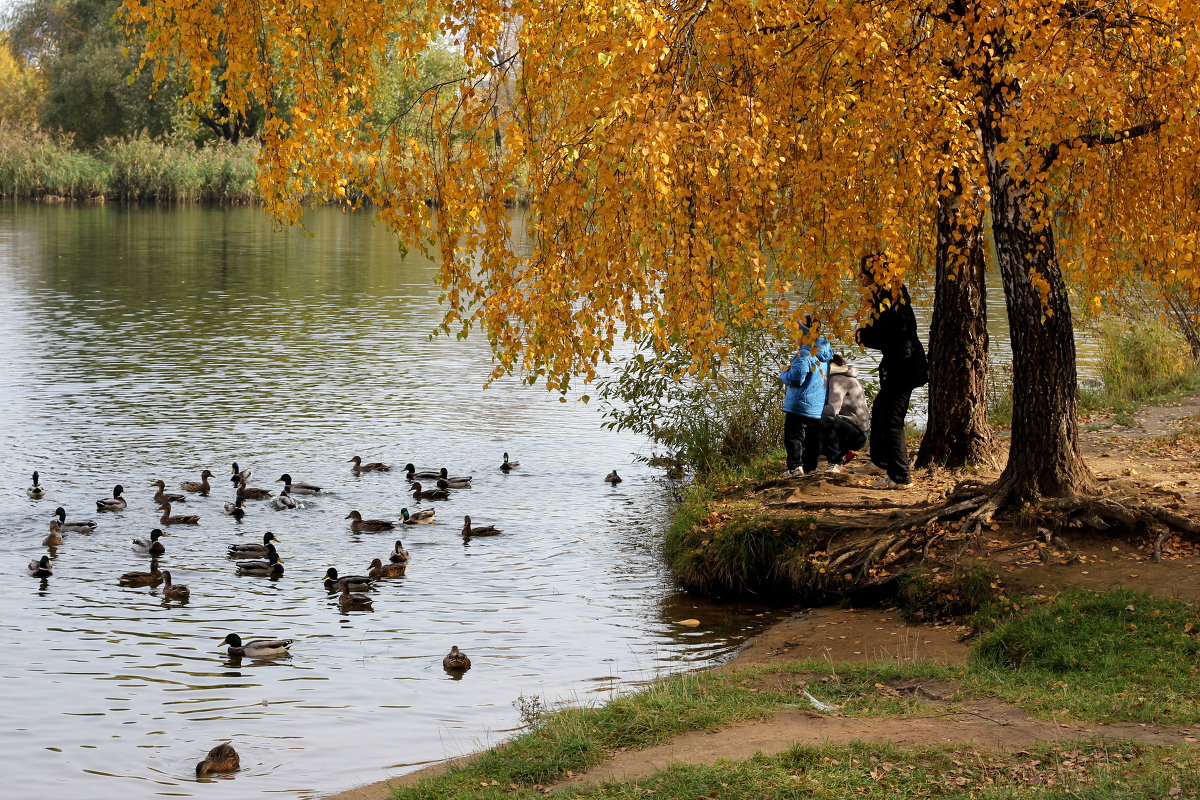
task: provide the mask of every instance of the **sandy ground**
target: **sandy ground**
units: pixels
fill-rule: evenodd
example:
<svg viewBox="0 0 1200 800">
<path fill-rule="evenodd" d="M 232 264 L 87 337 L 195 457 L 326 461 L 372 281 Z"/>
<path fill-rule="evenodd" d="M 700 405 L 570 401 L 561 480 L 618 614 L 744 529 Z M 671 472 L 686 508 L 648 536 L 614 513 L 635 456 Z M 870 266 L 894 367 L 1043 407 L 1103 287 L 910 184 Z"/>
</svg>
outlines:
<svg viewBox="0 0 1200 800">
<path fill-rule="evenodd" d="M 652 749 L 622 751 L 585 773 L 570 776 L 560 787 L 642 778 L 674 762 L 711 764 L 721 759 L 743 760 L 757 753 L 772 754 L 796 744 L 844 743 L 858 740 L 920 746 L 936 743 L 971 743 L 982 749 L 1015 750 L 1048 740 L 1117 737 L 1150 744 L 1196 744 L 1192 730 L 1130 724 L 1097 724 L 1033 719 L 1018 708 L 993 699 L 949 705 L 954 686 L 912 683 L 882 687 L 879 691 L 915 694 L 935 709 L 930 715 L 887 719 L 863 719 L 791 709 L 764 720 L 685 734 Z M 997 531 L 993 558 L 1010 593 L 1050 593 L 1067 588 L 1107 589 L 1125 587 L 1200 603 L 1200 548 L 1173 538 L 1164 545 L 1164 560 L 1154 562 L 1148 542 L 1107 538 L 1093 533 L 1061 537 L 1048 560 L 1033 547 L 1005 549 L 1004 531 Z M 718 669 L 729 670 L 784 661 L 823 661 L 833 664 L 885 660 L 964 664 L 968 651 L 955 627 L 908 626 L 895 611 L 816 608 L 792 615 L 751 640 L 738 656 Z M 1110 418 L 1088 419 L 1081 424 L 1081 445 L 1094 473 L 1103 480 L 1146 495 L 1194 516 L 1200 505 L 1200 437 L 1172 443 L 1171 437 L 1200 422 L 1200 398 L 1189 398 L 1178 403 L 1147 409 L 1134 416 L 1132 425 L 1120 425 Z M 885 492 L 868 488 L 874 477 L 865 470 L 839 485 L 803 485 L 793 490 L 792 499 L 813 499 L 814 494 L 843 501 L 882 499 L 907 503 L 935 498 L 943 487 L 933 475 L 909 490 Z M 390 780 L 333 795 L 327 800 L 386 800 L 392 790 L 469 760 L 469 756 L 427 767 Z M 810 686 L 805 676 L 786 673 L 763 678 L 776 683 L 792 681 L 797 694 Z M 819 697 L 819 683 L 811 689 Z"/>
</svg>

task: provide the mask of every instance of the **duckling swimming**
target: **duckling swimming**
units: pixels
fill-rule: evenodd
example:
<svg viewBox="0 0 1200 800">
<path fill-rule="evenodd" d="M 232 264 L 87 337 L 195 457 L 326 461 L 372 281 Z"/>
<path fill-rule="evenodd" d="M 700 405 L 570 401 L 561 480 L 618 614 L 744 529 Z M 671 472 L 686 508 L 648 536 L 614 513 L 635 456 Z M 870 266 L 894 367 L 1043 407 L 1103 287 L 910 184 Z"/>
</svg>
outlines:
<svg viewBox="0 0 1200 800">
<path fill-rule="evenodd" d="M 162 514 L 159 521 L 161 525 L 198 525 L 200 518 L 198 515 L 171 515 L 172 507 L 170 503 L 165 503 L 161 506 L 162 510 Z"/>
<path fill-rule="evenodd" d="M 357 473 L 379 471 L 390 471 L 391 466 L 381 462 L 362 463 L 361 457 L 356 455 L 347 463 L 353 463 L 352 472 Z"/>
<path fill-rule="evenodd" d="M 131 586 L 156 586 L 163 582 L 163 574 L 155 564 L 152 571 L 136 571 L 125 573 L 119 577 L 118 582 L 120 585 Z"/>
<path fill-rule="evenodd" d="M 285 473 L 275 482 L 283 482 L 285 485 L 285 490 L 294 495 L 311 495 L 321 493 L 324 488 L 314 484 L 303 482 L 294 482 L 290 474 Z"/>
<path fill-rule="evenodd" d="M 96 501 L 97 510 L 102 512 L 105 511 L 119 511 L 124 510 L 127 506 L 127 501 L 121 496 L 123 491 L 123 486 L 118 484 L 114 487 L 111 498 L 107 498 Z"/>
<path fill-rule="evenodd" d="M 406 572 L 406 563 L 390 563 L 385 566 L 379 558 L 374 558 L 369 567 L 368 574 L 370 578 L 376 580 L 384 578 L 403 577 Z"/>
<path fill-rule="evenodd" d="M 52 576 L 53 572 L 51 565 L 49 556 L 44 555 L 39 559 L 30 561 L 27 567 L 29 576 L 36 577 L 47 577 Z"/>
<path fill-rule="evenodd" d="M 280 577 L 284 572 L 283 563 L 276 552 L 270 552 L 266 561 L 254 561 L 236 562 L 237 573 L 243 575 L 266 577 Z"/>
<path fill-rule="evenodd" d="M 290 639 L 265 639 L 251 640 L 244 643 L 238 634 L 229 633 L 221 643 L 229 645 L 227 652 L 230 657 L 235 658 L 245 657 L 256 658 L 267 658 L 288 655 L 288 647 L 295 642 Z"/>
<path fill-rule="evenodd" d="M 32 474 L 32 484 L 26 491 L 28 497 L 32 499 L 43 499 L 46 493 L 45 488 L 39 482 L 39 473 L 35 470 Z"/>
<path fill-rule="evenodd" d="M 149 484 L 158 488 L 153 498 L 156 504 L 161 505 L 165 503 L 179 503 L 186 502 L 186 496 L 178 493 L 165 493 L 166 483 L 161 479 Z"/>
<path fill-rule="evenodd" d="M 493 525 L 479 526 L 473 526 L 469 515 L 464 515 L 464 525 L 462 531 L 463 537 L 484 536 L 489 536 L 501 534 L 502 530 Z"/>
<path fill-rule="evenodd" d="M 204 759 L 196 765 L 196 776 L 201 777 L 213 773 L 225 773 L 237 771 L 240 767 L 240 756 L 229 743 L 224 743 L 213 748 Z"/>
<path fill-rule="evenodd" d="M 465 653 L 459 650 L 458 646 L 452 646 L 451 650 L 444 658 L 442 664 L 445 671 L 452 672 L 463 672 L 471 668 L 471 660 Z"/>
<path fill-rule="evenodd" d="M 67 522 L 65 509 L 61 506 L 56 508 L 54 514 L 59 518 L 59 527 L 61 530 L 87 533 L 93 532 L 97 526 L 94 521 L 75 521 Z"/>
<path fill-rule="evenodd" d="M 401 515 L 402 522 L 409 525 L 422 524 L 429 524 L 433 523 L 436 512 L 433 508 L 410 513 L 407 508 L 401 508 Z"/>
<path fill-rule="evenodd" d="M 349 512 L 346 518 L 352 520 L 351 525 L 351 529 L 357 531 L 361 530 L 372 531 L 390 530 L 395 528 L 395 524 L 387 520 L 375 519 L 363 519 L 361 513 L 356 510 Z"/>
<path fill-rule="evenodd" d="M 275 549 L 271 542 L 280 542 L 272 532 L 266 532 L 263 536 L 262 544 L 248 544 L 230 545 L 228 549 L 228 556 L 233 557 L 253 558 L 260 557 L 266 557 Z"/>
<path fill-rule="evenodd" d="M 180 488 L 187 492 L 194 493 L 198 493 L 205 496 L 211 491 L 210 478 L 215 477 L 210 470 L 206 469 L 201 472 L 201 479 L 199 482 L 193 481 L 184 481 L 179 484 Z"/>
<path fill-rule="evenodd" d="M 450 493 L 447 489 L 441 488 L 437 488 L 423 491 L 421 482 L 412 482 L 413 497 L 417 500 L 445 500 L 449 498 Z"/>
<path fill-rule="evenodd" d="M 160 537 L 167 536 L 161 529 L 153 529 L 150 534 L 150 539 L 144 539 L 136 538 L 132 540 L 133 550 L 151 555 L 160 555 L 165 553 L 165 545 L 159 541 Z"/>
<path fill-rule="evenodd" d="M 326 573 L 323 584 L 327 591 L 339 591 L 343 585 L 348 585 L 352 591 L 366 591 L 372 589 L 372 578 L 365 576 L 353 575 L 340 577 L 336 568 L 330 566 Z"/>
<path fill-rule="evenodd" d="M 169 600 L 186 601 L 190 599 L 190 589 L 185 585 L 172 584 L 171 572 L 163 569 L 162 574 L 164 582 L 162 593 L 164 600 Z"/>
</svg>

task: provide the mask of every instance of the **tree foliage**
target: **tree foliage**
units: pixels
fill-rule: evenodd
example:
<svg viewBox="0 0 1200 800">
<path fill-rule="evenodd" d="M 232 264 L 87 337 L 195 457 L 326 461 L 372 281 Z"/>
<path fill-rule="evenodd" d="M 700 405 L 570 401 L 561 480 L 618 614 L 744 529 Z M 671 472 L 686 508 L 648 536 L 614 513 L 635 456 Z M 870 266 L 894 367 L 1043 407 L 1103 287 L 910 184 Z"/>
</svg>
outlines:
<svg viewBox="0 0 1200 800">
<path fill-rule="evenodd" d="M 6 36 L 0 31 L 0 125 L 5 125 L 28 129 L 36 124 L 43 90 L 42 78 L 35 69 L 26 64 L 15 55 L 9 45 Z"/>
</svg>

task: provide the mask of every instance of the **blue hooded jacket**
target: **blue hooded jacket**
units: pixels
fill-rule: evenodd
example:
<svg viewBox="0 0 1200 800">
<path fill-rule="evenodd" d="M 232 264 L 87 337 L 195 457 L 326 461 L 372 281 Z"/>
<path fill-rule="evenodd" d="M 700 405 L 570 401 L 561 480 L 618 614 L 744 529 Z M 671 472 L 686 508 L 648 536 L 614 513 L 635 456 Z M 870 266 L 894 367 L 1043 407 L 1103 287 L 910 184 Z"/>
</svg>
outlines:
<svg viewBox="0 0 1200 800">
<path fill-rule="evenodd" d="M 786 390 L 783 406 L 783 411 L 811 418 L 820 418 L 826 400 L 828 365 L 832 357 L 832 350 L 826 338 L 822 336 L 816 340 L 815 348 L 805 345 L 794 355 L 790 368 L 779 374 L 780 381 L 785 384 Z"/>
</svg>

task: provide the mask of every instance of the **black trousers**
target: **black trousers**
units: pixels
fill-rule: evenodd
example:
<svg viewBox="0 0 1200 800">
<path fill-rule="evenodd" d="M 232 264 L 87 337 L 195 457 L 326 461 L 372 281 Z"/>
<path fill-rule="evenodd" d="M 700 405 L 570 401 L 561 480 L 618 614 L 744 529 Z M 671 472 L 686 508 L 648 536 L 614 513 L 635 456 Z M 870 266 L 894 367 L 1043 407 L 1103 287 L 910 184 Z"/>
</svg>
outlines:
<svg viewBox="0 0 1200 800">
<path fill-rule="evenodd" d="M 784 442 L 787 459 L 787 469 L 792 470 L 801 466 L 806 473 L 813 471 L 818 467 L 821 445 L 821 422 L 819 418 L 807 417 L 785 411 Z"/>
<path fill-rule="evenodd" d="M 872 463 L 886 471 L 890 479 L 898 483 L 910 483 L 909 460 L 905 439 L 905 421 L 912 391 L 909 380 L 892 379 L 885 373 L 881 379 L 880 388 L 871 407 L 870 456 Z"/>
<path fill-rule="evenodd" d="M 823 451 L 828 463 L 832 465 L 839 465 L 844 464 L 848 451 L 861 449 L 866 443 L 868 438 L 866 433 L 844 417 L 835 415 L 823 416 L 821 420 Z"/>
</svg>

